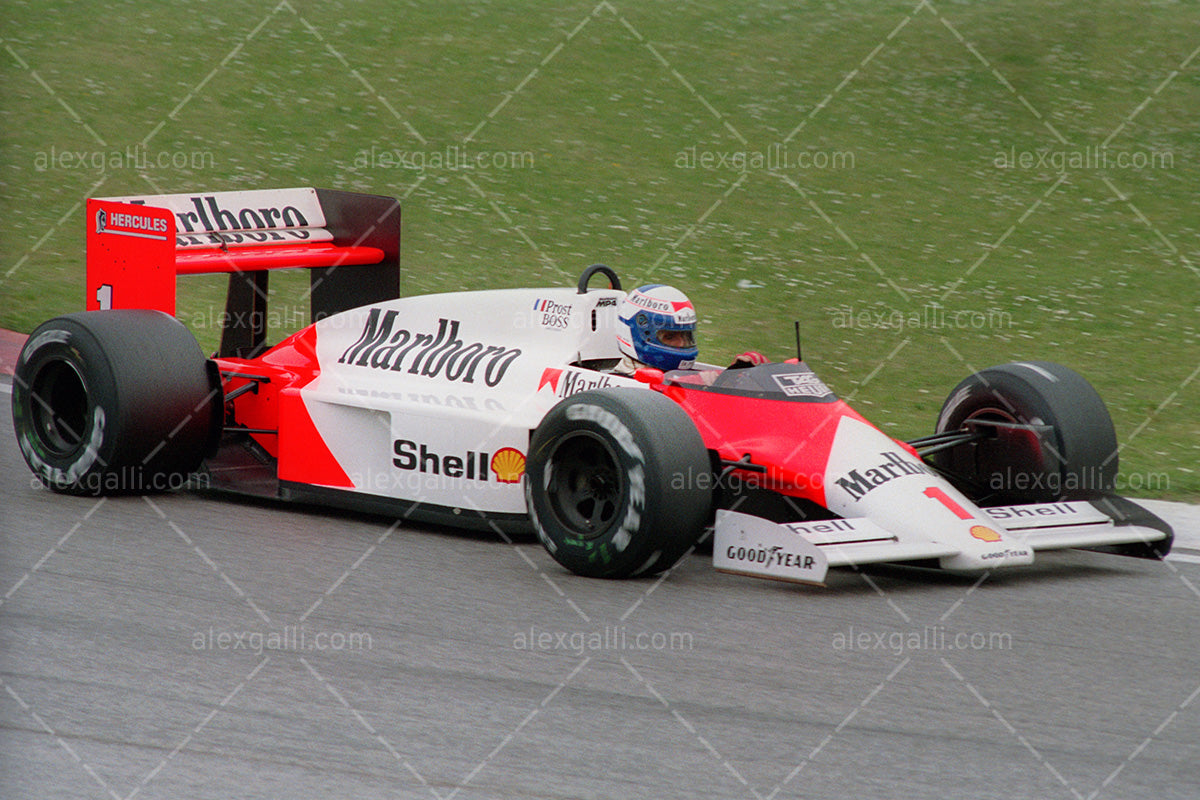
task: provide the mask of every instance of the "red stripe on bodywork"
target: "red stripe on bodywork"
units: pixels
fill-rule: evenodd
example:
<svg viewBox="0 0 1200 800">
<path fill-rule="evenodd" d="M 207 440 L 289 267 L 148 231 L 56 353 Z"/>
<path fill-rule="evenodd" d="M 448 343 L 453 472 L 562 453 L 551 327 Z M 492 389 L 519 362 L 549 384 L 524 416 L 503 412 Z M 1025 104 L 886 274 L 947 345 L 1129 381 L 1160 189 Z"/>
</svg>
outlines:
<svg viewBox="0 0 1200 800">
<path fill-rule="evenodd" d="M 221 249 L 183 250 L 177 251 L 175 256 L 176 272 L 182 274 L 224 273 L 274 269 L 311 268 L 379 264 L 384 258 L 384 252 L 378 248 L 362 246 L 341 246 L 323 243 L 276 246 L 257 246 Z"/>
<path fill-rule="evenodd" d="M 289 388 L 280 393 L 279 479 L 321 486 L 344 488 L 354 488 L 354 484 L 327 445 L 308 412 L 299 388 Z"/>
<path fill-rule="evenodd" d="M 550 385 L 553 391 L 557 391 L 558 383 L 561 377 L 562 369 L 546 368 L 543 373 L 538 386 L 539 390 L 545 386 Z"/>
<path fill-rule="evenodd" d="M 282 480 L 339 488 L 353 488 L 354 484 L 328 446 L 309 413 L 300 391 L 318 376 L 319 368 L 316 352 L 317 338 L 316 328 L 310 326 L 293 335 L 260 358 L 257 365 L 271 367 L 274 378 L 284 385 L 278 395 L 278 477 Z"/>
</svg>

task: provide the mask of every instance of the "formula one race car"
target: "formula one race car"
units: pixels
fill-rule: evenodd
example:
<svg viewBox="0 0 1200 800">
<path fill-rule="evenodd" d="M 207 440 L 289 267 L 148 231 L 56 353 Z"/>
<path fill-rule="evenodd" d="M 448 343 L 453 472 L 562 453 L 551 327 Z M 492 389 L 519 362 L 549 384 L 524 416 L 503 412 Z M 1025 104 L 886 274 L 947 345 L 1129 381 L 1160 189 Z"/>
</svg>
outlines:
<svg viewBox="0 0 1200 800">
<path fill-rule="evenodd" d="M 1118 453 L 1112 423 L 1100 397 L 1081 376 L 1055 363 L 1025 362 L 985 369 L 951 391 L 932 435 L 907 443 L 886 435 L 841 401 L 800 358 L 739 369 L 640 370 L 632 377 L 615 374 L 617 307 L 626 295 L 612 269 L 594 264 L 573 287 L 479 291 L 399 298 L 400 205 L 389 198 L 310 188 L 89 200 L 88 205 L 88 311 L 51 319 L 31 333 L 16 367 L 12 409 L 20 448 L 34 474 L 54 490 L 74 493 L 147 492 L 185 484 L 285 500 L 320 503 L 501 532 L 534 530 L 556 561 L 580 575 L 615 578 L 655 574 L 671 567 L 713 528 L 713 564 L 723 571 L 820 584 L 829 566 L 898 561 L 971 572 L 1032 563 L 1036 549 L 1083 547 L 1157 559 L 1169 552 L 1173 532 L 1163 521 L 1113 492 Z M 230 281 L 220 351 L 205 359 L 190 332 L 174 318 L 177 274 L 227 271 Z M 268 270 L 298 267 L 312 269 L 311 324 L 272 347 L 264 341 Z M 608 289 L 588 286 L 596 274 L 608 279 Z"/>
</svg>

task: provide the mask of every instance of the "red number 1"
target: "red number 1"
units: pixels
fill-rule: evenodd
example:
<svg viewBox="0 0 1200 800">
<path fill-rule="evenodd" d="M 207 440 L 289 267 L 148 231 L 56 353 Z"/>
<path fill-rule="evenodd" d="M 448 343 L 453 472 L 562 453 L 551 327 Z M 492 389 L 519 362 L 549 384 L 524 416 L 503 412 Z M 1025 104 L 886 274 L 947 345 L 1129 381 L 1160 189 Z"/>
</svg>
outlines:
<svg viewBox="0 0 1200 800">
<path fill-rule="evenodd" d="M 960 519 L 965 520 L 969 520 L 973 518 L 972 514 L 968 512 L 960 505 L 945 493 L 945 491 L 938 486 L 929 487 L 924 490 L 924 495 L 928 497 L 939 501 Z"/>
</svg>

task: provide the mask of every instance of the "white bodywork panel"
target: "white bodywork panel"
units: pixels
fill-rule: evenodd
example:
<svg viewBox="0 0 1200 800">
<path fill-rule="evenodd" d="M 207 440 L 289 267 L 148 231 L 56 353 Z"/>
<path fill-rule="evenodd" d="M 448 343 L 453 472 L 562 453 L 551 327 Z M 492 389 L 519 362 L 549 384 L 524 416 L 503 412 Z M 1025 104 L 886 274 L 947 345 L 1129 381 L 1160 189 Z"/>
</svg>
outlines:
<svg viewBox="0 0 1200 800">
<path fill-rule="evenodd" d="M 1166 538 L 1166 533 L 1157 529 L 1135 525 L 1118 525 L 1108 516 L 1087 502 L 1069 501 L 1065 502 L 989 508 L 985 510 L 999 525 L 1035 550 L 1047 550 L 1077 547 L 1092 547 L 1118 544 L 1155 542 Z"/>
<path fill-rule="evenodd" d="M 314 324 L 319 375 L 297 391 L 318 433 L 353 484 L 351 491 L 461 512 L 523 515 L 527 510 L 522 481 L 531 432 L 559 400 L 586 389 L 621 386 L 646 388 L 636 380 L 579 366 L 584 361 L 619 358 L 614 327 L 622 291 L 555 288 L 470 292 L 403 298 L 334 315 Z M 867 423 L 849 415 L 839 418 L 824 473 L 812 478 L 824 482 L 826 506 L 843 519 L 781 525 L 732 511 L 718 511 L 713 562 L 720 570 L 807 583 L 822 583 L 827 567 L 881 562 L 936 559 L 943 569 L 977 571 L 1033 563 L 1034 550 L 1154 541 L 1165 536 L 1158 530 L 1116 523 L 1088 503 L 1062 503 L 982 509 L 929 469 L 910 450 Z"/>
<path fill-rule="evenodd" d="M 918 457 L 880 431 L 853 417 L 841 417 L 823 477 L 827 509 L 844 518 L 798 523 L 777 524 L 732 511 L 718 511 L 714 533 L 714 565 L 718 570 L 807 583 L 822 581 L 825 567 L 862 565 L 872 563 L 934 560 L 945 570 L 972 572 L 1032 564 L 1036 550 L 1152 542 L 1165 538 L 1163 531 L 1135 525 L 1121 525 L 1087 502 L 1068 502 L 980 508 L 938 475 L 929 470 Z M 786 567 L 798 563 L 807 567 L 804 571 Z"/>
<path fill-rule="evenodd" d="M 631 379 L 572 366 L 581 360 L 619 358 L 614 333 L 617 306 L 624 293 L 616 290 L 592 290 L 585 294 L 566 288 L 470 292 L 403 298 L 338 314 L 316 323 L 319 376 L 300 391 L 305 407 L 329 449 L 354 483 L 353 491 L 454 509 L 499 513 L 525 513 L 521 480 L 530 433 L 554 404 L 570 394 L 602 386 L 645 386 Z"/>
<path fill-rule="evenodd" d="M 714 533 L 714 566 L 722 571 L 804 583 L 821 583 L 827 567 L 863 565 L 873 563 L 939 559 L 942 565 L 953 564 L 963 548 L 976 549 L 975 541 L 938 540 L 927 534 L 923 536 L 889 531 L 875 522 L 860 518 L 778 524 L 736 512 L 719 510 Z M 1043 550 L 1154 542 L 1166 538 L 1164 531 L 1137 525 L 1119 525 L 1088 502 L 1064 502 L 997 507 L 982 510 L 1004 533 L 1001 540 L 990 544 L 996 553 L 1005 550 Z M 984 554 L 974 571 L 1013 565 L 1005 559 Z M 797 564 L 808 566 L 806 570 L 786 567 Z M 1032 557 L 1020 562 L 1031 563 Z"/>
<path fill-rule="evenodd" d="M 904 547 L 906 559 L 939 558 L 943 569 L 972 570 L 1032 563 L 1033 551 L 1018 539 L 1002 534 L 990 517 L 944 479 L 930 471 L 919 458 L 874 427 L 849 416 L 840 419 L 825 474 L 826 507 L 852 521 L 868 518 L 894 538 L 890 544 Z M 893 560 L 873 557 L 882 545 L 837 545 L 847 564 L 861 563 L 865 560 Z"/>
</svg>

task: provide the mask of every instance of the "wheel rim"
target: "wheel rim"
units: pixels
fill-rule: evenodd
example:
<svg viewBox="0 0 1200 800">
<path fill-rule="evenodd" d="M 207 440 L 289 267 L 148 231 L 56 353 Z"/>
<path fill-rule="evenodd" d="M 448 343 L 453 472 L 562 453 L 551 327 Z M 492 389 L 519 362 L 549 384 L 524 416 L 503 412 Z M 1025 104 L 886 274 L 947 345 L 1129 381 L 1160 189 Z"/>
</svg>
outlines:
<svg viewBox="0 0 1200 800">
<path fill-rule="evenodd" d="M 550 508 L 560 525 L 579 538 L 588 539 L 600 536 L 617 516 L 624 503 L 626 479 L 615 453 L 606 441 L 589 432 L 579 431 L 564 437 L 556 446 L 547 464 L 547 496 Z"/>
<path fill-rule="evenodd" d="M 974 420 L 989 422 L 1016 423 L 1022 423 L 1022 420 L 1018 419 L 1016 415 L 1007 410 L 996 407 L 980 408 L 963 419 L 964 423 Z"/>
<path fill-rule="evenodd" d="M 87 423 L 88 398 L 84 381 L 76 368 L 68 361 L 56 359 L 42 366 L 29 386 L 31 426 L 41 444 L 57 455 L 67 455 L 77 450 L 82 442 Z"/>
</svg>

